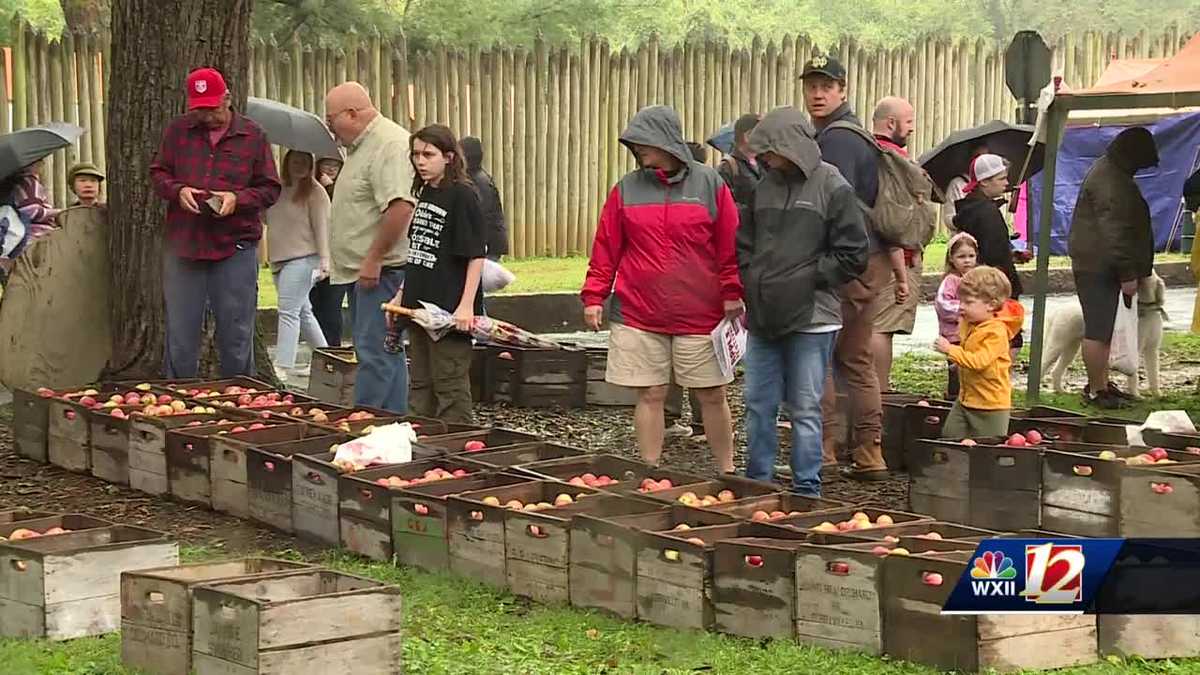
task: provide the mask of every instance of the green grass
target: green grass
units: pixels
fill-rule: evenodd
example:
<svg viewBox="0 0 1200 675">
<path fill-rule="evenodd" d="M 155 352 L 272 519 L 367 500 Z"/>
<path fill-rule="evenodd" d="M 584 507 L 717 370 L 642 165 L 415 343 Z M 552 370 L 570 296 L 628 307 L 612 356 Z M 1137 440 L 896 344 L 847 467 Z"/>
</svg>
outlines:
<svg viewBox="0 0 1200 675">
<path fill-rule="evenodd" d="M 329 553 L 313 560 L 332 568 L 398 585 L 404 595 L 404 668 L 409 673 L 463 675 L 505 673 L 560 675 L 600 673 L 665 674 L 701 672 L 773 674 L 812 673 L 878 675 L 935 673 L 933 669 L 854 653 L 839 653 L 783 641 L 758 642 L 716 634 L 665 629 L 577 610 L 539 606 L 462 579 L 367 561 L 340 553 Z M 38 640 L 0 640 L 0 662 L 4 673 L 14 675 L 38 674 L 109 675 L 132 673 L 120 665 L 120 636 L 111 635 L 56 644 Z M 1199 672 L 1200 661 L 1146 661 L 1113 659 L 1093 666 L 1057 671 L 1064 674 L 1091 675 Z M 185 548 L 181 556 L 190 562 L 212 558 L 211 550 Z M 276 557 L 298 557 L 292 552 L 283 552 Z"/>
</svg>

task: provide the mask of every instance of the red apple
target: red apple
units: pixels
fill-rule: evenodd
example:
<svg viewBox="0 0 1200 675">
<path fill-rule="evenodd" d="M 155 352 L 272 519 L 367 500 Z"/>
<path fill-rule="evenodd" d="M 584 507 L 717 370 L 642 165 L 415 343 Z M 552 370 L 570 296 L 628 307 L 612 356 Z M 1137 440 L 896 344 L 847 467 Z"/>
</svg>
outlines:
<svg viewBox="0 0 1200 675">
<path fill-rule="evenodd" d="M 74 410 L 69 410 L 64 413 L 64 416 L 67 420 L 72 421 L 76 419 L 76 414 Z"/>
<path fill-rule="evenodd" d="M 135 393 L 130 393 L 125 395 L 124 400 L 126 405 L 141 405 L 141 396 Z"/>
<path fill-rule="evenodd" d="M 201 426 L 203 425 L 203 422 L 197 420 L 195 421 L 188 422 L 186 426 L 190 427 Z"/>
<path fill-rule="evenodd" d="M 835 562 L 830 564 L 829 571 L 835 574 L 841 575 L 845 575 L 849 574 L 850 568 L 849 564 L 844 562 Z"/>
<path fill-rule="evenodd" d="M 174 398 L 166 394 L 163 394 L 158 396 L 156 400 L 158 404 L 163 405 L 170 404 Z"/>
<path fill-rule="evenodd" d="M 1156 461 L 1167 458 L 1168 454 L 1166 450 L 1160 447 L 1155 447 L 1150 450 L 1147 454 L 1151 457 Z"/>
<path fill-rule="evenodd" d="M 55 396 L 55 392 L 51 389 L 43 387 L 36 389 L 37 396 L 45 398 L 50 398 Z"/>
<path fill-rule="evenodd" d="M 469 474 L 465 469 L 460 469 L 453 470 L 452 475 L 455 477 L 463 477 Z"/>
<path fill-rule="evenodd" d="M 1043 436 L 1037 429 L 1032 429 L 1026 432 L 1025 436 L 1029 444 L 1036 445 L 1042 442 Z"/>
<path fill-rule="evenodd" d="M 113 408 L 110 413 L 110 417 L 111 416 L 115 418 L 122 419 L 127 418 L 127 414 L 119 408 Z"/>
<path fill-rule="evenodd" d="M 91 408 L 96 407 L 97 403 L 96 399 L 91 396 L 83 396 L 79 401 L 80 404 L 86 407 Z"/>
<path fill-rule="evenodd" d="M 972 439 L 967 438 L 961 441 L 961 445 L 966 446 L 976 446 L 977 442 Z"/>
<path fill-rule="evenodd" d="M 246 427 L 240 426 L 236 426 L 229 430 L 232 433 L 239 433 L 247 431 Z"/>
<path fill-rule="evenodd" d="M 468 452 L 476 452 L 484 450 L 486 446 L 484 442 L 479 440 L 473 440 L 465 443 L 464 446 L 464 450 Z"/>
<path fill-rule="evenodd" d="M 249 394 L 243 394 L 238 397 L 237 402 L 240 405 L 248 405 L 254 401 L 254 397 Z"/>
<path fill-rule="evenodd" d="M 744 558 L 747 564 L 753 567 L 761 567 L 763 564 L 763 560 L 762 556 L 758 555 L 748 555 Z"/>
<path fill-rule="evenodd" d="M 943 582 L 943 577 L 940 573 L 932 572 L 927 572 L 922 575 L 923 583 L 930 586 L 940 586 Z"/>
<path fill-rule="evenodd" d="M 255 422 L 249 425 L 248 430 L 255 430 L 267 428 L 265 424 Z"/>
<path fill-rule="evenodd" d="M 1013 433 L 1007 440 L 1006 445 L 1013 447 L 1023 447 L 1027 445 L 1027 438 L 1023 435 L 1019 433 Z"/>
<path fill-rule="evenodd" d="M 920 400 L 915 404 L 922 407 L 930 407 L 931 404 L 928 401 L 924 400 Z"/>
<path fill-rule="evenodd" d="M 568 483 L 572 485 L 581 487 L 587 485 L 581 477 L 576 476 L 569 479 Z"/>
</svg>

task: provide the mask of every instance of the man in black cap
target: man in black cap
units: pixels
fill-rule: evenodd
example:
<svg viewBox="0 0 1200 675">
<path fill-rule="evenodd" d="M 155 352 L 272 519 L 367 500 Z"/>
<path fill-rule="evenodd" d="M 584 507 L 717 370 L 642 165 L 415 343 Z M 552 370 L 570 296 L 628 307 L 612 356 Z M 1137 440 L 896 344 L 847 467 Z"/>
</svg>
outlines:
<svg viewBox="0 0 1200 675">
<path fill-rule="evenodd" d="M 855 443 L 852 455 L 853 465 L 844 473 L 847 477 L 863 480 L 887 479 L 887 467 L 881 451 L 882 402 L 872 351 L 873 316 L 870 310 L 877 295 L 886 285 L 893 268 L 890 251 L 894 248 L 902 266 L 902 249 L 882 240 L 868 223 L 869 254 L 866 272 L 841 287 L 841 325 L 834 352 L 832 372 L 837 375 L 838 384 L 848 396 L 855 422 Z M 874 206 L 879 189 L 879 150 L 847 102 L 846 68 L 833 56 L 815 56 L 806 63 L 802 72 L 805 106 L 818 133 L 817 140 L 823 160 L 835 166 L 852 187 L 865 210 Z M 837 465 L 836 450 L 838 441 L 845 436 L 842 421 L 836 414 L 837 392 L 832 375 L 825 384 L 823 402 L 823 467 L 830 468 Z"/>
</svg>

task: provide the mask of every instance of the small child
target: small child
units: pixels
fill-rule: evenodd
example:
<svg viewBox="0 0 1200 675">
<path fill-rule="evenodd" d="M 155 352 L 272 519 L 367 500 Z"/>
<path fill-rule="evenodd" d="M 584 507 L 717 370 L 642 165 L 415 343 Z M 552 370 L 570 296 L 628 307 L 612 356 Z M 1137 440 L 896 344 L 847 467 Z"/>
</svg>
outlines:
<svg viewBox="0 0 1200 675">
<path fill-rule="evenodd" d="M 959 328 L 960 314 L 959 289 L 962 276 L 975 267 L 978 253 L 978 245 L 974 237 L 966 233 L 957 233 L 948 241 L 945 265 L 945 275 L 936 294 L 935 307 L 939 322 L 939 333 L 952 345 L 960 344 Z M 948 364 L 948 381 L 945 399 L 953 401 L 957 399 L 959 390 L 959 380 L 957 367 L 951 360 Z"/>
<path fill-rule="evenodd" d="M 946 337 L 938 337 L 934 347 L 958 367 L 961 380 L 961 390 L 946 420 L 942 437 L 955 439 L 1006 436 L 1008 432 L 1012 390 L 1010 371 L 1012 360 L 1008 343 L 1023 327 L 1024 309 L 1019 303 L 1010 299 L 1011 285 L 1005 273 L 993 267 L 982 266 L 969 270 L 962 278 L 958 290 L 961 321 L 960 326 L 961 346 L 951 344 Z"/>
<path fill-rule="evenodd" d="M 80 162 L 72 167 L 69 172 L 69 180 L 72 192 L 76 195 L 77 199 L 71 206 L 84 206 L 89 207 L 104 206 L 100 199 L 100 192 L 101 184 L 105 179 L 104 173 L 94 164 L 90 162 Z"/>
</svg>

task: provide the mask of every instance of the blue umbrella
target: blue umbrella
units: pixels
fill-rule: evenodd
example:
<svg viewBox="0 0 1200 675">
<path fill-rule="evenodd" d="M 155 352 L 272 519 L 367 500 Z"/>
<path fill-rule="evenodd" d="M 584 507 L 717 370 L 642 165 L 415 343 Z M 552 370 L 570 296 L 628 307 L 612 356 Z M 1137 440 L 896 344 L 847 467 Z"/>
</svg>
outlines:
<svg viewBox="0 0 1200 675">
<path fill-rule="evenodd" d="M 712 147 L 725 154 L 732 154 L 734 147 L 734 122 L 729 122 L 718 129 L 706 142 Z"/>
</svg>

